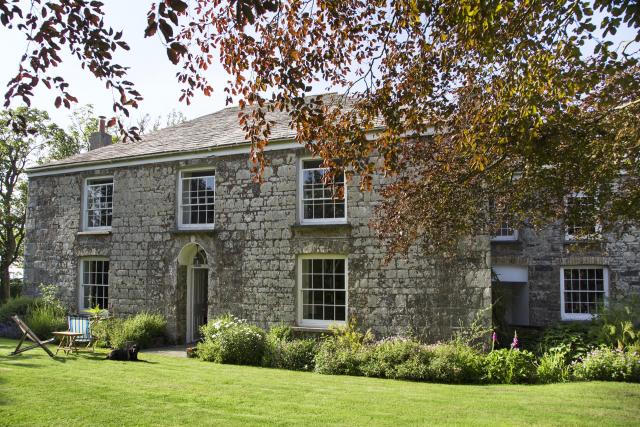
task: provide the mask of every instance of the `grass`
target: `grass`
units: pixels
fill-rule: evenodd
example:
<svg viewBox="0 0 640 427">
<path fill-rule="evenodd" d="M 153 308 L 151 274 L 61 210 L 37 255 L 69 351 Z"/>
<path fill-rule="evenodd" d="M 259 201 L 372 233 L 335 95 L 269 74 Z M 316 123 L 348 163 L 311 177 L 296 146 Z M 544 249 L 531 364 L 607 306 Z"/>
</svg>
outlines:
<svg viewBox="0 0 640 427">
<path fill-rule="evenodd" d="M 640 384 L 608 383 L 578 383 L 526 386 L 463 386 L 417 383 L 356 377 L 324 376 L 318 374 L 216 364 L 149 354 L 140 354 L 144 362 L 134 363 L 103 360 L 104 354 L 82 353 L 78 356 L 50 358 L 40 349 L 12 357 L 6 356 L 16 344 L 14 340 L 0 339 L 0 425 L 247 425 L 419 425 L 434 424 L 457 425 L 640 425 Z"/>
</svg>

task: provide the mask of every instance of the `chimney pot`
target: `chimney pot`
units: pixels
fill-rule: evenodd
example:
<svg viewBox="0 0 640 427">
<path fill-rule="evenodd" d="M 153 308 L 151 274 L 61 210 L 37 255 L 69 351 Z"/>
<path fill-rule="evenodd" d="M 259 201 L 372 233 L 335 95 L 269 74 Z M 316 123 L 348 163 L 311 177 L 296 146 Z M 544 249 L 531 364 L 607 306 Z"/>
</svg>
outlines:
<svg viewBox="0 0 640 427">
<path fill-rule="evenodd" d="M 89 150 L 92 150 L 104 147 L 112 144 L 112 136 L 106 133 L 105 118 L 104 116 L 99 116 L 99 128 L 98 132 L 93 133 L 89 138 Z"/>
</svg>

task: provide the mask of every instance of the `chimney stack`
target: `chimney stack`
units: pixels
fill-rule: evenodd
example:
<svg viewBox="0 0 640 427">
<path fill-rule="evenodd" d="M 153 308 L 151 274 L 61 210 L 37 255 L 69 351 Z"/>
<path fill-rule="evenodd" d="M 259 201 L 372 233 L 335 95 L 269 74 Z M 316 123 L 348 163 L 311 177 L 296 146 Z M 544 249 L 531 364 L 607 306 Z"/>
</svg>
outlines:
<svg viewBox="0 0 640 427">
<path fill-rule="evenodd" d="M 112 144 L 112 137 L 106 132 L 105 127 L 105 116 L 99 116 L 99 128 L 98 132 L 93 133 L 89 138 L 89 150 L 93 150 L 107 146 Z"/>
</svg>

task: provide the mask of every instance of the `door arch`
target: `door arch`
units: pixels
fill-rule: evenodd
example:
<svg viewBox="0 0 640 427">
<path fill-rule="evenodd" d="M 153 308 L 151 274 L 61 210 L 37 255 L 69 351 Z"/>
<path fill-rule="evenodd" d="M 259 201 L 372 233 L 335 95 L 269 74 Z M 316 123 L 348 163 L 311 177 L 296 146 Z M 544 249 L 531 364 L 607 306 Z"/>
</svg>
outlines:
<svg viewBox="0 0 640 427">
<path fill-rule="evenodd" d="M 196 341 L 200 336 L 200 326 L 207 324 L 208 310 L 208 292 L 209 258 L 204 249 L 199 245 L 195 243 L 189 243 L 182 248 L 178 257 L 178 263 L 187 267 L 186 282 L 187 286 L 186 293 L 186 323 L 185 340 L 187 344 Z"/>
</svg>

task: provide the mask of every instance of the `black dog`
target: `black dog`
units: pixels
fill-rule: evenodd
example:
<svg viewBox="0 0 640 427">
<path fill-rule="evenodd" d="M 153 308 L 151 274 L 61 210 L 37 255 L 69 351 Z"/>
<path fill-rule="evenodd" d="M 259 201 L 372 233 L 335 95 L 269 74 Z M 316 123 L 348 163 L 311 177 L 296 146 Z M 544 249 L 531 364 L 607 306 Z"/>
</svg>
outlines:
<svg viewBox="0 0 640 427">
<path fill-rule="evenodd" d="M 133 345 L 125 349 L 117 349 L 113 350 L 107 355 L 106 359 L 112 360 L 125 361 L 138 361 L 138 357 L 137 357 L 139 349 L 137 344 L 133 344 Z"/>
</svg>

